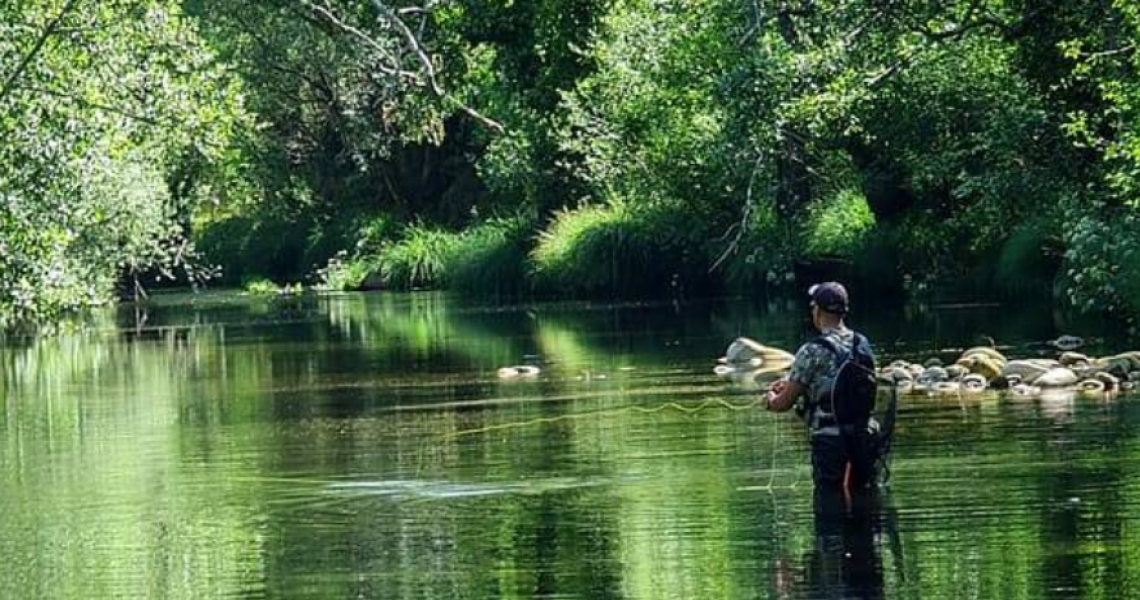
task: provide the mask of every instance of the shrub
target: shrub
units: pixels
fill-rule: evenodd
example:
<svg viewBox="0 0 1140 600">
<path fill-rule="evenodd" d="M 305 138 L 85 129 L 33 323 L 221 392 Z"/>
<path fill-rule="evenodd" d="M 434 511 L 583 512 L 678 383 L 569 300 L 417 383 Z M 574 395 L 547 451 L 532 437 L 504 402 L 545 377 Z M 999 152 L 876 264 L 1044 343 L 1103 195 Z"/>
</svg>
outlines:
<svg viewBox="0 0 1140 600">
<path fill-rule="evenodd" d="M 275 295 L 281 292 L 282 288 L 272 281 L 264 278 L 255 278 L 246 282 L 243 286 L 246 293 L 252 295 Z"/>
<path fill-rule="evenodd" d="M 1059 267 L 1059 219 L 1052 215 L 1047 218 L 1036 219 L 1017 226 L 1000 247 L 993 262 L 991 287 L 1000 293 L 1011 297 L 1038 294 L 1043 298 L 1048 297 Z"/>
<path fill-rule="evenodd" d="M 318 289 L 336 291 L 354 291 L 368 288 L 369 275 L 375 271 L 374 257 L 349 257 L 346 252 L 342 252 L 329 260 L 325 267 L 319 269 L 314 273 Z"/>
<path fill-rule="evenodd" d="M 306 271 L 302 264 L 314 226 L 311 220 L 303 218 L 291 218 L 283 215 L 254 213 L 232 216 L 205 224 L 197 231 L 196 242 L 207 261 L 220 267 L 222 283 L 235 284 L 253 278 L 280 280 L 294 280 L 302 278 Z"/>
</svg>

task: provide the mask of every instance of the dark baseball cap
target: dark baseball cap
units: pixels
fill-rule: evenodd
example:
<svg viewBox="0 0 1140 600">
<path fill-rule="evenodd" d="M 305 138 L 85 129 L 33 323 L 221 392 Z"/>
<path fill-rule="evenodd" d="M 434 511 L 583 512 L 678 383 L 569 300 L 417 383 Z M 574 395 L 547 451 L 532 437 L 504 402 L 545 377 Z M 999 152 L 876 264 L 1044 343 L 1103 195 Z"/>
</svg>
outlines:
<svg viewBox="0 0 1140 600">
<path fill-rule="evenodd" d="M 849 303 L 848 294 L 844 286 L 837 282 L 823 282 L 810 287 L 808 293 L 813 303 L 825 311 L 837 314 L 844 314 L 848 312 Z"/>
</svg>

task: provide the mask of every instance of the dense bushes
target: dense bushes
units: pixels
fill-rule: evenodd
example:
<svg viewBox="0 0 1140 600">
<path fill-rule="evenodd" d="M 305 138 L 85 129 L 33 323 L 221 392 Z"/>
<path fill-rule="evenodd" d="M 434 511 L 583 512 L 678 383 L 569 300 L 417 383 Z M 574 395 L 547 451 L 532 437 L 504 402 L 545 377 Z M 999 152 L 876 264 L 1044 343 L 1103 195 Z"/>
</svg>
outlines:
<svg viewBox="0 0 1140 600">
<path fill-rule="evenodd" d="M 318 221 L 313 214 L 291 215 L 256 213 L 231 216 L 201 224 L 195 240 L 206 262 L 217 267 L 220 275 L 214 283 L 236 285 L 257 279 L 270 279 L 281 283 L 308 281 L 315 270 L 325 265 L 333 255 L 345 248 L 370 239 L 372 232 L 357 225 L 358 221 L 347 216 L 341 219 Z"/>
<path fill-rule="evenodd" d="M 1138 15 L 1132 5 L 1042 6 L 1030 14 L 1008 3 L 955 0 L 937 4 L 816 1 L 808 11 L 784 2 L 767 12 L 720 0 L 625 0 L 610 3 L 537 0 L 524 7 L 461 2 L 419 28 L 450 58 L 439 77 L 508 127 L 495 133 L 403 86 L 385 87 L 360 76 L 358 67 L 328 70 L 315 63 L 293 65 L 313 81 L 327 81 L 331 95 L 301 79 L 264 75 L 258 98 L 276 124 L 267 155 L 291 159 L 318 216 L 297 231 L 248 223 L 245 231 L 275 240 L 264 249 L 249 241 L 251 267 L 282 277 L 281 262 L 297 263 L 290 277 L 305 277 L 323 257 L 341 251 L 319 274 L 330 287 L 448 287 L 472 293 L 528 292 L 615 296 L 762 290 L 834 270 L 882 288 L 936 296 L 943 288 L 1001 297 L 1053 292 L 1084 309 L 1128 310 L 1119 289 L 1127 281 L 1125 250 L 1133 237 L 1120 226 L 1135 215 L 1135 112 L 1137 52 L 1109 44 L 1136 32 Z M 285 27 L 297 33 L 269 43 L 307 45 L 336 64 L 352 55 L 354 64 L 378 58 L 345 38 L 325 39 L 283 10 L 234 8 L 213 22 L 272 33 Z M 355 221 L 341 237 L 313 233 L 358 213 L 383 216 L 384 226 L 368 234 Z M 392 116 L 370 123 L 360 99 L 383 96 Z M 386 31 L 369 29 L 370 13 L 343 12 L 387 44 Z M 277 246 L 323 239 L 322 252 Z M 266 51 L 232 47 L 239 61 L 250 62 Z M 481 218 L 479 212 L 526 215 L 506 222 Z M 290 196 L 267 193 L 265 202 L 280 208 Z M 338 112 L 337 97 L 347 97 L 350 110 Z"/>
<path fill-rule="evenodd" d="M 110 0 L 86 11 L 69 11 L 74 3 L 52 0 L 0 7 L 0 307 L 0 318 L 39 317 L 106 299 L 114 285 L 197 268 L 189 232 L 229 284 L 316 281 L 333 288 L 451 288 L 487 294 L 526 292 L 616 296 L 756 291 L 835 268 L 894 290 L 965 286 L 974 294 L 1010 296 L 1049 289 L 1084 310 L 1133 311 L 1135 221 L 1140 213 L 1140 69 L 1140 11 L 1135 2 L 1044 3 L 956 0 L 935 3 L 828 0 L 746 3 L 723 0 L 539 0 L 499 3 L 458 0 L 427 11 L 401 2 L 237 3 Z"/>
</svg>

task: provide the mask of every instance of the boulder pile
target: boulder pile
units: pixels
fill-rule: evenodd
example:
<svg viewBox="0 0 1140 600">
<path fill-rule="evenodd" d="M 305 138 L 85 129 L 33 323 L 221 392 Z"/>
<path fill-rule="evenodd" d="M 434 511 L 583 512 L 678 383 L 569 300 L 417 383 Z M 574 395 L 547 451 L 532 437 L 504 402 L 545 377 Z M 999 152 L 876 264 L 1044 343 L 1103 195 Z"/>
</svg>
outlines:
<svg viewBox="0 0 1140 600">
<path fill-rule="evenodd" d="M 882 368 L 878 376 L 885 383 L 896 385 L 904 393 L 937 394 L 977 393 L 989 388 L 1006 389 L 1021 395 L 1036 395 L 1047 389 L 1073 389 L 1086 392 L 1129 390 L 1140 384 L 1140 351 L 1133 351 L 1105 357 L 1095 358 L 1072 351 L 1063 351 L 1057 359 L 1035 358 L 1011 359 L 995 348 L 980 346 L 965 350 L 954 363 L 945 365 L 937 358 L 918 364 L 897 360 Z"/>
<path fill-rule="evenodd" d="M 1104 357 L 1092 357 L 1076 352 L 1073 348 L 1079 347 L 1079 338 L 1063 336 L 1050 345 L 1060 352 L 1057 358 L 1010 358 L 993 346 L 976 346 L 963 351 L 952 363 L 944 364 L 940 358 L 932 358 L 921 363 L 896 360 L 881 368 L 878 374 L 881 383 L 895 386 L 904 394 L 949 395 L 980 393 L 988 389 L 1006 390 L 1016 395 L 1035 396 L 1046 390 L 1067 390 L 1086 393 L 1116 392 L 1140 388 L 1140 351 L 1132 351 Z M 742 336 L 732 342 L 714 370 L 719 375 L 739 378 L 779 372 L 790 368 L 795 355 Z"/>
</svg>

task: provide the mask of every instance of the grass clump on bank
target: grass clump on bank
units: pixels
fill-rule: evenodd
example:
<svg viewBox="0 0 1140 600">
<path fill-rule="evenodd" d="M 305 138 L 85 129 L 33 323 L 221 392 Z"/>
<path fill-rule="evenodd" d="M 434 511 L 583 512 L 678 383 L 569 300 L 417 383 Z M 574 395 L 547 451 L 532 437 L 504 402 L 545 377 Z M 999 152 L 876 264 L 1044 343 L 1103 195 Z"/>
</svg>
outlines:
<svg viewBox="0 0 1140 600">
<path fill-rule="evenodd" d="M 318 271 L 317 276 L 325 289 L 346 290 L 373 289 L 407 290 L 444 287 L 484 295 L 497 295 L 521 292 L 528 286 L 529 274 L 528 252 L 532 244 L 530 224 L 521 218 L 488 220 L 459 233 L 417 224 L 408 226 L 394 239 L 385 239 L 391 228 L 384 235 L 363 229 L 354 254 L 341 253 L 330 260 L 327 266 Z"/>
<path fill-rule="evenodd" d="M 450 289 L 473 294 L 494 296 L 516 294 L 528 290 L 531 286 L 531 267 L 529 253 L 534 244 L 531 225 L 526 219 L 517 218 L 495 219 L 478 224 L 460 235 L 446 262 L 446 285 Z"/>
<path fill-rule="evenodd" d="M 709 283 L 705 247 L 707 235 L 702 219 L 678 203 L 666 202 L 645 203 L 639 206 L 620 201 L 608 204 L 584 206 L 578 209 L 559 211 L 546 229 L 539 234 L 537 245 L 531 253 L 537 282 L 541 289 L 585 295 L 637 296 L 672 290 L 680 292 L 687 288 L 705 287 Z"/>
<path fill-rule="evenodd" d="M 408 226 L 401 239 L 393 243 L 382 245 L 374 260 L 374 264 L 380 281 L 384 288 L 402 290 L 436 287 L 443 281 L 448 261 L 459 240 L 460 235 L 419 224 Z"/>
</svg>

